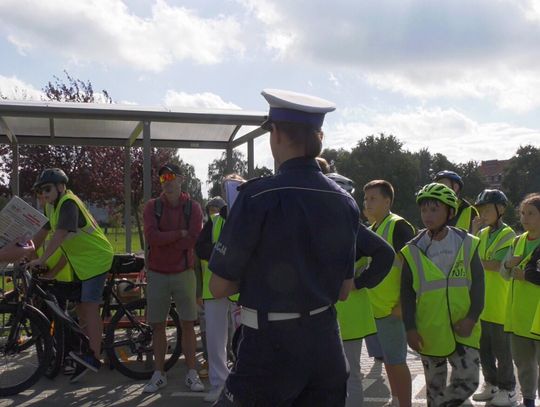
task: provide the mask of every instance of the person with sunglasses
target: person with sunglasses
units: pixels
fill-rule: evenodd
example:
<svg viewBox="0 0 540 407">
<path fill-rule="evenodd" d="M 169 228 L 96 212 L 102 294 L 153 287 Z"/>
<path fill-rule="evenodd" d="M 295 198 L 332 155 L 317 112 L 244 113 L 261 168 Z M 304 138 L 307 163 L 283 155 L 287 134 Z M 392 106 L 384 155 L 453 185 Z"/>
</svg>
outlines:
<svg viewBox="0 0 540 407">
<path fill-rule="evenodd" d="M 323 174 L 316 160 L 322 148 L 322 126 L 325 114 L 336 109 L 334 104 L 318 97 L 274 89 L 261 92 L 270 105 L 269 119 L 260 126 L 270 132 L 270 147 L 278 169 L 276 175 L 252 180 L 243 184 L 213 250 L 209 265 L 211 271 L 210 290 L 217 299 L 240 293 L 238 303 L 241 307 L 241 325 L 236 332 L 233 345 L 237 359 L 215 406 L 345 406 L 348 371 L 336 317 L 335 302 L 346 299 L 353 285 L 356 240 L 360 212 L 352 196 Z"/>
<path fill-rule="evenodd" d="M 169 163 L 161 166 L 158 172 L 162 193 L 158 198 L 150 200 L 144 208 L 144 233 L 148 249 L 147 262 L 147 318 L 153 329 L 153 343 L 155 370 L 150 380 L 142 390 L 146 393 L 153 393 L 166 386 L 167 382 L 164 367 L 165 355 L 167 348 L 166 321 L 172 298 L 180 317 L 182 333 L 182 349 L 188 371 L 184 382 L 191 391 L 202 392 L 204 388 L 196 369 L 196 340 L 194 324 L 198 318 L 197 299 L 197 283 L 194 268 L 194 246 L 202 229 L 203 213 L 199 204 L 191 199 L 188 193 L 182 191 L 181 186 L 184 178 L 178 165 Z"/>
<path fill-rule="evenodd" d="M 111 268 L 114 252 L 112 246 L 83 202 L 71 191 L 67 188 L 68 178 L 64 171 L 58 168 L 50 168 L 43 171 L 38 177 L 34 185 L 35 192 L 41 196 L 46 205 L 46 211 L 49 221 L 33 238 L 36 247 L 41 247 L 50 232 L 52 236 L 40 257 L 28 263 L 32 267 L 44 267 L 51 256 L 60 248 L 76 276 L 81 282 L 81 293 L 77 311 L 80 323 L 89 338 L 91 351 L 87 354 L 70 352 L 70 356 L 79 363 L 71 378 L 71 382 L 76 382 L 90 370 L 97 372 L 101 366 L 100 357 L 103 326 L 99 313 L 99 307 L 102 300 L 102 295 L 107 273 Z"/>
</svg>

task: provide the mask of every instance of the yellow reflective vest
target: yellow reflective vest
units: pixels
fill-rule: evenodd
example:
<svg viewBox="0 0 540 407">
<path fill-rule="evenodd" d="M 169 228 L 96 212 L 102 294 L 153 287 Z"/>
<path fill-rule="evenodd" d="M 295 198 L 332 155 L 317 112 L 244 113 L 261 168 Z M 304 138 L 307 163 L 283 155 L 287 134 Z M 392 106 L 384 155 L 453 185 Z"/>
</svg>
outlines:
<svg viewBox="0 0 540 407">
<path fill-rule="evenodd" d="M 337 317 L 340 328 L 341 336 L 343 341 L 360 339 L 376 333 L 377 331 L 367 288 L 361 288 L 363 289 L 351 291 L 346 301 L 338 301 L 335 306 L 337 313 Z M 358 277 L 369 264 L 368 258 L 364 257 L 355 262 L 355 277 Z"/>
<path fill-rule="evenodd" d="M 508 291 L 510 286 L 510 282 L 502 277 L 499 270 L 495 270 L 485 269 L 485 302 L 484 309 L 479 319 L 489 322 L 504 325 L 507 303 Z M 478 235 L 480 242 L 478 248 L 478 253 L 481 260 L 486 261 L 492 261 L 495 253 L 502 249 L 511 247 L 515 236 L 513 229 L 509 226 L 505 226 L 496 232 L 496 236 L 488 248 L 488 243 L 490 231 L 490 227 L 483 228 Z"/>
<path fill-rule="evenodd" d="M 85 219 L 85 226 L 74 233 L 69 233 L 60 246 L 62 252 L 67 259 L 72 269 L 79 279 L 84 281 L 105 273 L 110 270 L 112 264 L 114 251 L 112 247 L 95 220 L 84 204 L 78 197 L 68 190 L 60 199 L 56 207 L 52 208 L 49 219 L 52 233 L 56 232 L 61 207 L 64 202 L 71 200 L 78 206 Z"/>
<path fill-rule="evenodd" d="M 447 276 L 415 245 L 409 244 L 404 247 L 401 252 L 411 271 L 413 280 L 413 288 L 416 294 L 416 324 L 419 335 L 423 338 L 423 347 L 420 353 L 427 356 L 446 357 L 455 352 L 456 342 L 474 348 L 479 348 L 481 329 L 478 321 L 474 327 L 472 333 L 469 337 L 461 337 L 454 332 L 453 325 L 467 316 L 471 305 L 470 292 L 472 281 L 471 262 L 479 243 L 479 239 L 469 234 L 465 234 L 464 238 L 454 262 L 453 266 Z"/>
<path fill-rule="evenodd" d="M 531 332 L 532 333 L 537 336 L 537 339 L 540 339 L 540 302 L 539 300 L 537 307 L 532 327 Z"/>
<path fill-rule="evenodd" d="M 511 284 L 508 295 L 506 318 L 504 326 L 505 331 L 514 333 L 516 335 L 532 339 L 539 339 L 538 336 L 532 333 L 533 323 L 537 309 L 540 296 L 540 286 L 524 280 L 511 279 Z M 525 232 L 514 241 L 513 250 L 513 256 L 523 257 L 518 266 L 522 271 L 532 256 L 534 250 L 525 256 L 525 252 L 528 232 Z"/>
<path fill-rule="evenodd" d="M 204 260 L 201 260 L 202 270 L 202 278 L 203 282 L 202 287 L 202 299 L 207 300 L 214 299 L 214 297 L 210 291 L 209 286 L 210 278 L 212 273 L 208 266 L 208 261 Z M 224 218 L 218 214 L 213 214 L 210 218 L 213 224 L 212 231 L 212 243 L 215 244 L 218 240 L 222 229 L 225 222 Z M 230 301 L 238 301 L 239 293 L 229 297 Z"/>
<path fill-rule="evenodd" d="M 478 213 L 475 207 L 461 200 L 459 206 L 470 205 L 465 207 L 461 210 L 458 209 L 457 220 L 456 218 L 455 227 L 459 228 L 467 232 L 469 232 L 471 228 L 471 222 L 474 217 L 478 216 Z"/>
<path fill-rule="evenodd" d="M 209 283 L 211 275 L 211 272 L 208 267 L 208 260 L 201 260 L 202 268 L 202 278 L 203 282 L 202 289 L 202 299 L 205 300 L 214 299 L 214 297 L 211 293 L 209 287 Z M 215 244 L 218 239 L 225 221 L 225 219 L 218 214 L 215 214 L 210 217 L 213 225 L 212 230 L 212 243 Z"/>
<path fill-rule="evenodd" d="M 400 288 L 402 263 L 400 256 L 396 255 L 392 267 L 390 271 L 380 284 L 375 287 L 368 290 L 374 316 L 377 319 L 386 317 L 390 315 L 394 307 L 399 304 L 400 294 Z M 393 235 L 396 222 L 404 219 L 396 214 L 390 213 L 374 231 L 383 238 L 394 248 Z M 409 226 L 414 230 L 413 225 Z M 373 231 L 373 224 L 371 228 Z"/>
</svg>

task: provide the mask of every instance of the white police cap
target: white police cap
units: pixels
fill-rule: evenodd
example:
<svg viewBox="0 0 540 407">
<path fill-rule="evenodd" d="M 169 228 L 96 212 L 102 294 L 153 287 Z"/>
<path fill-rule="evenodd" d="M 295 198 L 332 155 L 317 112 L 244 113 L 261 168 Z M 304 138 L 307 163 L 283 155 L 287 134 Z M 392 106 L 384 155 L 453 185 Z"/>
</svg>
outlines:
<svg viewBox="0 0 540 407">
<path fill-rule="evenodd" d="M 262 96 L 266 99 L 270 107 L 268 121 L 282 121 L 300 123 L 310 125 L 315 128 L 320 129 L 323 123 L 325 114 L 335 110 L 335 104 L 322 98 L 290 91 L 274 89 L 266 89 L 261 92 Z"/>
</svg>

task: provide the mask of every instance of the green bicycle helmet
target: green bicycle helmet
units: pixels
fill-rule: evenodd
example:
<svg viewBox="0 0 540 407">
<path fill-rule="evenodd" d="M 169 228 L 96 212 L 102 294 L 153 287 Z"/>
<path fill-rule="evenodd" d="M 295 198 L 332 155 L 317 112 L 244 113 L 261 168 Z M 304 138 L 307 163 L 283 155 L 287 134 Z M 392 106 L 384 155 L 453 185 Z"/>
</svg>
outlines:
<svg viewBox="0 0 540 407">
<path fill-rule="evenodd" d="M 421 204 L 422 200 L 431 199 L 437 200 L 441 202 L 454 209 L 454 213 L 457 212 L 459 205 L 458 199 L 454 191 L 445 185 L 438 183 L 434 182 L 426 185 L 418 192 L 416 196 L 416 200 L 417 204 Z"/>
</svg>

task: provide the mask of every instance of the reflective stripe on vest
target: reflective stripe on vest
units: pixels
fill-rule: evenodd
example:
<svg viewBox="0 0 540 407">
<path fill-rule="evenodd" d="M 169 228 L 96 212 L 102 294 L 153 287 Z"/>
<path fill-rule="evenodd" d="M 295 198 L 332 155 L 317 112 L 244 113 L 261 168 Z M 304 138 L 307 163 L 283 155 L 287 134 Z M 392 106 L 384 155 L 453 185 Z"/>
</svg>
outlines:
<svg viewBox="0 0 540 407">
<path fill-rule="evenodd" d="M 67 259 L 78 278 L 84 281 L 104 273 L 111 269 L 113 258 L 113 248 L 82 201 L 78 197 L 68 190 L 60 199 L 57 205 L 51 213 L 49 220 L 52 232 L 56 231 L 58 223 L 60 211 L 62 204 L 68 200 L 74 201 L 85 218 L 85 227 L 78 229 L 76 233 L 70 232 L 61 244 L 61 248 L 64 255 Z"/>
<path fill-rule="evenodd" d="M 450 271 L 447 276 L 415 245 L 406 245 L 401 251 L 410 268 L 413 279 L 413 288 L 416 294 L 416 323 L 418 332 L 423 339 L 424 344 L 421 353 L 428 356 L 445 357 L 455 352 L 456 342 L 474 348 L 478 348 L 480 339 L 480 324 L 476 323 L 470 336 L 465 338 L 456 334 L 453 329 L 453 324 L 465 318 L 470 308 L 471 266 L 472 259 L 479 242 L 478 238 L 466 234 Z"/>
<path fill-rule="evenodd" d="M 383 280 L 375 287 L 368 290 L 373 312 L 375 318 L 381 318 L 389 316 L 395 306 L 399 304 L 400 291 L 401 270 L 402 266 L 400 257 L 396 254 L 391 270 Z M 383 238 L 393 247 L 393 235 L 396 222 L 404 219 L 396 214 L 390 213 L 377 228 L 376 233 Z"/>
<path fill-rule="evenodd" d="M 510 286 L 510 282 L 502 277 L 498 270 L 493 270 L 485 268 L 485 302 L 484 309 L 480 317 L 481 320 L 504 325 L 507 305 L 508 290 Z M 480 243 L 478 249 L 480 259 L 484 261 L 492 261 L 495 253 L 502 249 L 510 247 L 515 237 L 515 233 L 511 227 L 506 226 L 496 232 L 496 236 L 491 244 L 487 246 L 490 233 L 490 226 L 483 229 L 479 233 Z"/>
<path fill-rule="evenodd" d="M 342 340 L 353 340 L 360 339 L 377 332 L 377 330 L 367 289 L 363 289 L 351 291 L 346 301 L 338 301 L 335 305 L 337 313 L 337 317 L 340 328 Z M 357 277 L 369 263 L 368 258 L 365 257 L 358 260 L 355 264 L 355 276 Z"/>
<path fill-rule="evenodd" d="M 508 297 L 506 318 L 504 327 L 505 331 L 514 333 L 515 335 L 538 340 L 538 336 L 530 332 L 534 321 L 539 297 L 540 299 L 540 286 L 534 284 L 527 281 L 512 279 L 510 288 L 508 292 Z M 517 257 L 523 257 L 518 266 L 522 271 L 532 256 L 534 249 L 528 255 L 524 256 L 525 252 L 528 232 L 524 232 L 518 239 L 513 248 L 513 255 Z"/>
</svg>

